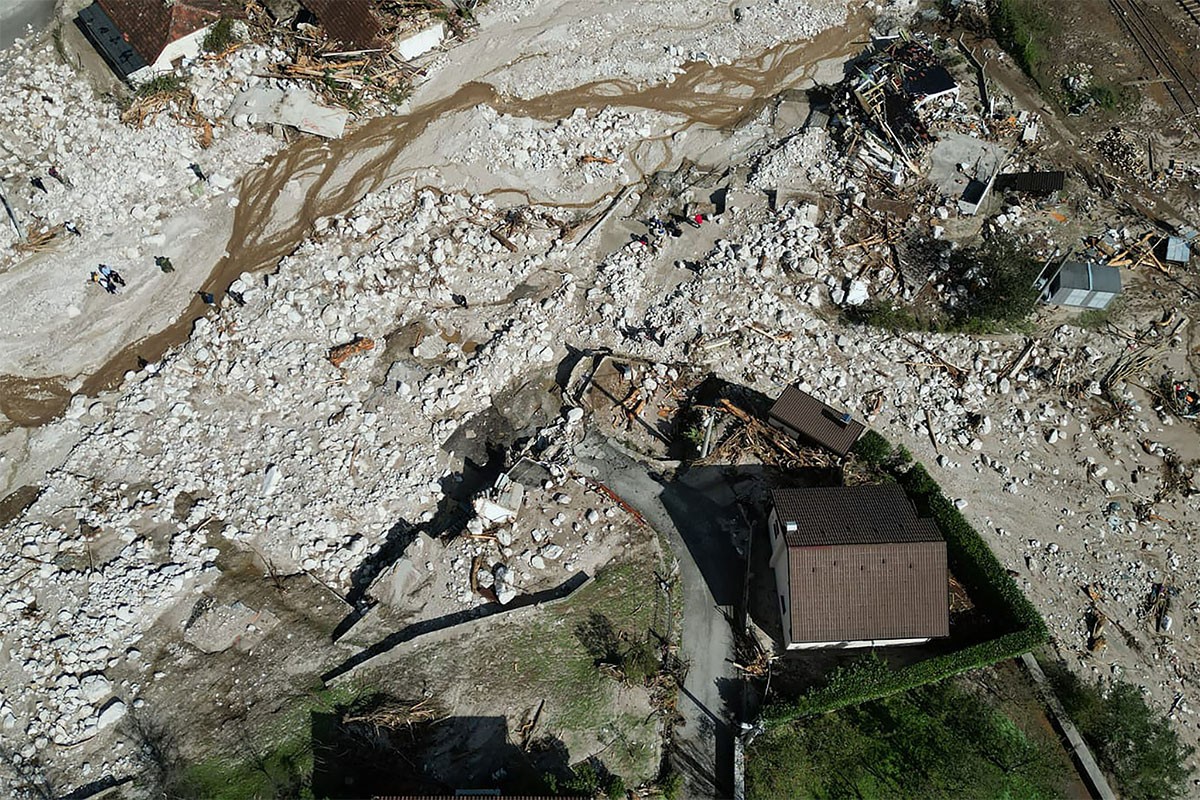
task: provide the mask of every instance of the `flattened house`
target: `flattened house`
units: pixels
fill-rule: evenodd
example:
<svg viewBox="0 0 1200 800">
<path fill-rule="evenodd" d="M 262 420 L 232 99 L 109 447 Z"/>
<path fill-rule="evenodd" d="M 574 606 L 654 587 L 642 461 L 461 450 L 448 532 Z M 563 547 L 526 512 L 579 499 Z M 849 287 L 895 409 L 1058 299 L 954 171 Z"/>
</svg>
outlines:
<svg viewBox="0 0 1200 800">
<path fill-rule="evenodd" d="M 915 508 L 898 484 L 774 490 L 768 524 L 772 548 L 771 565 L 774 570 L 786 649 L 845 648 L 914 644 L 949 635 L 949 590 L 946 543 L 932 520 L 918 517 Z"/>
</svg>

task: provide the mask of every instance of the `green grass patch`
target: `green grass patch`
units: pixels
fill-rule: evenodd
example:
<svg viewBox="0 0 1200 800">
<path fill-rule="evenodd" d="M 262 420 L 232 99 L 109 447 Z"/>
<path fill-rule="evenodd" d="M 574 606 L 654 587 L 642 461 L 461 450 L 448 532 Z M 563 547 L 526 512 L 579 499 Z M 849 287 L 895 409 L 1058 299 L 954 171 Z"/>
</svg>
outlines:
<svg viewBox="0 0 1200 800">
<path fill-rule="evenodd" d="M 274 731 L 259 731 L 253 736 L 247 734 L 237 755 L 209 759 L 186 766 L 166 790 L 169 796 L 210 800 L 245 800 L 249 798 L 313 798 L 311 781 L 314 764 L 311 717 L 314 712 L 331 712 L 340 707 L 349 705 L 371 692 L 363 686 L 346 684 L 316 691 L 297 697 L 272 727 Z"/>
<path fill-rule="evenodd" d="M 1041 67 L 1051 49 L 1051 41 L 1060 31 L 1059 18 L 1049 0 L 993 0 L 989 6 L 992 32 L 999 44 L 1014 57 L 1020 67 L 1031 77 L 1041 84 Z"/>
<path fill-rule="evenodd" d="M 212 53 L 220 53 L 238 41 L 233 18 L 222 18 L 210 27 L 203 40 L 202 47 L 205 51 Z"/>
<path fill-rule="evenodd" d="M 1150 709 L 1138 688 L 1119 680 L 1105 692 L 1100 683 L 1085 682 L 1061 664 L 1043 664 L 1043 668 L 1068 714 L 1095 753 L 1102 766 L 1115 778 L 1122 796 L 1128 800 L 1170 800 L 1186 796 L 1191 769 L 1184 764 L 1194 749 L 1181 743 L 1171 721 Z"/>
<path fill-rule="evenodd" d="M 136 92 L 137 97 L 150 97 L 161 94 L 173 94 L 186 89 L 186 82 L 182 75 L 172 72 L 158 75 L 151 79 L 138 85 Z"/>
<path fill-rule="evenodd" d="M 1034 741 L 1009 719 L 977 696 L 947 681 L 833 713 L 774 728 L 756 739 L 747 753 L 747 796 L 753 800 L 780 798 L 1013 798 L 1036 800 L 1058 798 L 1063 756 L 1049 734 Z"/>
<path fill-rule="evenodd" d="M 548 608 L 542 619 L 503 629 L 504 673 L 507 679 L 546 699 L 547 709 L 553 711 L 555 728 L 587 734 L 599 731 L 614 742 L 602 755 L 607 769 L 633 784 L 654 776 L 658 768 L 656 720 L 620 712 L 618 698 L 629 690 L 597 667 L 598 655 L 579 635 L 599 617 L 611 621 L 612 631 L 606 634 L 604 643 L 617 649 L 616 657 L 629 662 L 629 669 L 638 668 L 644 660 L 642 646 L 655 622 L 657 584 L 652 565 L 643 562 L 615 564 L 599 571 L 591 582 L 566 601 Z"/>
<path fill-rule="evenodd" d="M 774 725 L 892 695 L 1026 653 L 1049 639 L 1044 621 L 975 529 L 941 491 L 920 463 L 907 465 L 908 451 L 893 447 L 877 432 L 868 432 L 855 447 L 855 456 L 869 467 L 900 483 L 921 514 L 932 517 L 946 541 L 949 567 L 977 606 L 983 608 L 996 633 L 995 637 L 900 667 L 892 667 L 876 655 L 869 655 L 833 672 L 824 684 L 799 697 L 774 700 L 764 710 L 764 722 Z"/>
</svg>

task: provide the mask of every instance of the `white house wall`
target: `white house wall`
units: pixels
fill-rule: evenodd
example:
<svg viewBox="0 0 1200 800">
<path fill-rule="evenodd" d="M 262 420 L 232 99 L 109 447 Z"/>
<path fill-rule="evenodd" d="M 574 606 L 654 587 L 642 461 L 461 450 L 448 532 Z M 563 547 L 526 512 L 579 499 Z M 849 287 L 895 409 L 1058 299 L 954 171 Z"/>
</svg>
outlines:
<svg viewBox="0 0 1200 800">
<path fill-rule="evenodd" d="M 787 643 L 787 650 L 830 649 L 847 649 L 918 644 L 930 641 L 929 637 L 923 638 L 864 640 L 833 642 L 823 642 Z"/>
<path fill-rule="evenodd" d="M 154 63 L 130 75 L 130 80 L 136 84 L 151 79 L 157 75 L 172 72 L 174 68 L 173 64 L 179 59 L 184 58 L 190 59 L 198 56 L 201 52 L 203 40 L 211 26 L 206 26 L 188 35 L 169 43 Z"/>
</svg>

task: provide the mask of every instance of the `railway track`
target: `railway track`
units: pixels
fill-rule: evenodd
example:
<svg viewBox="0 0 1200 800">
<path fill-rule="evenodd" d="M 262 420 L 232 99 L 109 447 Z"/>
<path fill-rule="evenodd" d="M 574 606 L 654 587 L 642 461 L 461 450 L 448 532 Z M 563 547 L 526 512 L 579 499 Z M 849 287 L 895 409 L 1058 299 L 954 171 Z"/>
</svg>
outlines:
<svg viewBox="0 0 1200 800">
<path fill-rule="evenodd" d="M 1194 128 L 1200 106 L 1196 94 L 1199 81 L 1190 68 L 1173 55 L 1164 43 L 1166 37 L 1139 0 L 1110 0 L 1110 5 L 1125 29 L 1163 83 L 1166 90 L 1182 114 L 1189 119 Z M 1200 22 L 1200 0 L 1179 0 L 1181 6 Z M 1188 5 L 1196 7 L 1194 11 L 1188 9 Z"/>
<path fill-rule="evenodd" d="M 1177 3 L 1180 7 L 1196 24 L 1200 25 L 1200 0 L 1177 0 Z"/>
</svg>

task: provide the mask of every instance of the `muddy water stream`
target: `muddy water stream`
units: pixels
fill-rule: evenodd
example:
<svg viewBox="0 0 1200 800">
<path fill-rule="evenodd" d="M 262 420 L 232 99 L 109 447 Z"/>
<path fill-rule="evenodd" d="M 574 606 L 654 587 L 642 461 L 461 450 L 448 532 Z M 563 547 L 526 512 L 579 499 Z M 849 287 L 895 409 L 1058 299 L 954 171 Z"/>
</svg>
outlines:
<svg viewBox="0 0 1200 800">
<path fill-rule="evenodd" d="M 373 119 L 340 140 L 305 139 L 286 148 L 244 179 L 226 257 L 219 261 L 201 288 L 218 296 L 239 274 L 272 268 L 307 237 L 316 218 L 344 214 L 366 194 L 386 188 L 407 173 L 424 165 L 404 162 L 404 150 L 439 118 L 485 103 L 504 114 L 554 121 L 568 116 L 577 108 L 596 110 L 611 106 L 652 110 L 678 116 L 692 124 L 730 130 L 754 116 L 779 93 L 807 79 L 819 62 L 856 52 L 867 27 L 865 19 L 855 16 L 844 27 L 830 30 L 804 42 L 782 44 L 751 59 L 715 67 L 703 62 L 690 64 L 672 83 L 643 87 L 621 80 L 604 80 L 527 100 L 499 96 L 490 84 L 467 82 L 451 95 L 424 105 L 405 116 Z M 127 346 L 84 380 L 81 392 L 90 396 L 119 384 L 126 371 L 137 368 L 140 360 L 155 362 L 170 348 L 187 340 L 194 320 L 207 310 L 197 296 L 173 324 L 156 334 Z M 62 414 L 71 396 L 62 379 L 29 380 L 0 375 L 0 408 L 15 424 L 33 428 Z"/>
</svg>

